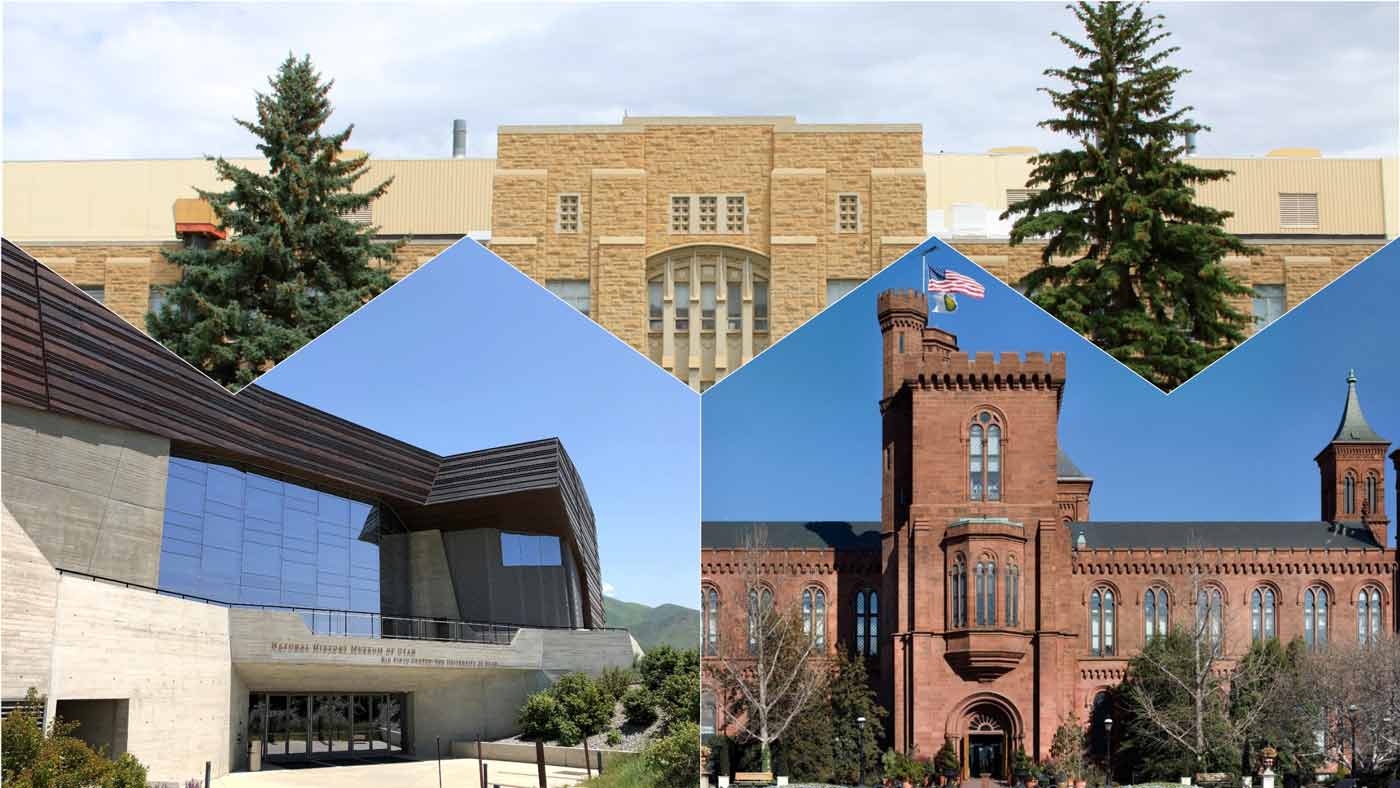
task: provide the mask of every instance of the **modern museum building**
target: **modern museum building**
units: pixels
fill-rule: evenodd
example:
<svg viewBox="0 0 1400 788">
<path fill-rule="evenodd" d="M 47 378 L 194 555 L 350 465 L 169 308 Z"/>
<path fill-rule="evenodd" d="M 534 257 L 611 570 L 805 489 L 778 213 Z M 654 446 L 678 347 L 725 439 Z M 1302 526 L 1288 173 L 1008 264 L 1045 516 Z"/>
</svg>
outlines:
<svg viewBox="0 0 1400 788">
<path fill-rule="evenodd" d="M 280 761 L 431 754 L 437 744 L 510 736 L 523 699 L 567 672 L 630 665 L 638 649 L 628 632 L 605 627 L 594 514 L 578 473 L 557 438 L 441 457 L 253 385 L 235 396 L 6 240 L 3 265 L 3 516 L 0 700 L 8 713 L 33 689 L 46 698 L 45 716 L 80 722 L 78 736 L 115 754 L 130 752 L 148 767 L 151 781 L 183 784 L 211 763 L 215 776 Z"/>
</svg>

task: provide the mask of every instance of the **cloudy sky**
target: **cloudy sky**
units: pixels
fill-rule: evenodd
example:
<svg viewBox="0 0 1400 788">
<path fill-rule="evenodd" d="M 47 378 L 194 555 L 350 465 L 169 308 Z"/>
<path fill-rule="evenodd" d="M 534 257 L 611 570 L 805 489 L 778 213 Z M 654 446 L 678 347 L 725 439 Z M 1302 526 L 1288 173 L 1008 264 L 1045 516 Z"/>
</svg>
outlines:
<svg viewBox="0 0 1400 788">
<path fill-rule="evenodd" d="M 230 118 L 251 116 L 254 92 L 288 52 L 307 53 L 335 83 L 336 124 L 356 123 L 352 145 L 384 158 L 448 156 L 452 118 L 468 119 L 471 156 L 494 156 L 496 125 L 512 123 L 614 123 L 627 114 L 793 114 L 808 122 L 915 122 L 923 124 L 927 151 L 974 151 L 1014 144 L 1050 147 L 1057 141 L 1034 125 L 1049 112 L 1041 70 L 1068 60 L 1050 31 L 1075 32 L 1074 20 L 1059 2 L 1031 4 L 613 5 L 445 6 L 385 5 L 104 5 L 88 7 L 7 4 L 4 10 L 4 158 L 13 159 L 160 157 L 250 154 L 253 142 Z M 1314 146 L 1336 156 L 1395 155 L 1400 127 L 1400 13 L 1396 4 L 1295 3 L 1197 4 L 1160 3 L 1182 65 L 1191 69 L 1177 96 L 1213 129 L 1199 140 L 1203 154 L 1260 154 L 1280 146 Z"/>
</svg>

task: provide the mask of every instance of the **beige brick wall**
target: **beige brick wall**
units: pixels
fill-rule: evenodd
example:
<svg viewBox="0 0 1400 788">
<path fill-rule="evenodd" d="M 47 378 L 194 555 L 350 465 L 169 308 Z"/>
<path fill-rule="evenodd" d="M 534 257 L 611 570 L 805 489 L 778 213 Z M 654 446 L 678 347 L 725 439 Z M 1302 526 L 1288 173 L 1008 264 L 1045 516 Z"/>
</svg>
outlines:
<svg viewBox="0 0 1400 788">
<path fill-rule="evenodd" d="M 611 127 L 609 131 L 503 127 L 498 134 L 498 170 L 493 189 L 492 250 L 542 284 L 552 278 L 588 278 L 592 282 L 593 318 L 632 346 L 648 353 L 660 344 L 647 334 L 647 260 L 666 250 L 692 245 L 732 247 L 769 258 L 771 339 L 775 341 L 825 307 L 826 278 L 867 278 L 913 246 L 925 233 L 926 201 L 920 132 L 909 127 L 796 127 L 782 121 L 765 122 L 650 122 Z M 745 195 L 748 218 L 743 232 L 700 234 L 670 232 L 672 195 Z M 836 232 L 836 198 L 839 193 L 856 193 L 862 201 L 859 232 Z M 556 232 L 556 214 L 559 194 L 580 194 L 581 224 L 579 233 Z"/>
<path fill-rule="evenodd" d="M 1292 308 L 1336 279 L 1383 246 L 1382 241 L 1342 243 L 1283 243 L 1251 241 L 1262 253 L 1255 256 L 1226 258 L 1225 266 L 1244 285 L 1285 285 L 1286 308 Z M 955 249 L 1004 281 L 1014 284 L 1040 265 L 1043 245 L 1032 243 L 1011 246 L 1003 242 L 955 241 L 950 242 Z M 1248 314 L 1253 309 L 1250 297 L 1235 298 L 1235 306 Z"/>
<path fill-rule="evenodd" d="M 26 245 L 26 251 L 69 281 L 81 287 L 103 287 L 105 305 L 119 316 L 143 331 L 153 288 L 171 285 L 179 281 L 180 268 L 166 261 L 161 252 L 180 248 L 178 244 L 125 245 L 121 244 L 93 244 L 89 245 Z M 409 242 L 399 249 L 390 273 L 393 280 L 401 279 L 448 248 L 453 241 Z"/>
</svg>

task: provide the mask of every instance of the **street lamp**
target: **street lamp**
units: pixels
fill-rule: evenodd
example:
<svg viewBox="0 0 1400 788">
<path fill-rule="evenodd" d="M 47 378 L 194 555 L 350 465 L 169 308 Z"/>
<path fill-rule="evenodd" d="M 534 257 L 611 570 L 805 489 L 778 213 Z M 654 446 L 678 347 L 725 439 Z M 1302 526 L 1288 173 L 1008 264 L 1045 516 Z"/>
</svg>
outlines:
<svg viewBox="0 0 1400 788">
<path fill-rule="evenodd" d="M 1351 771 L 1354 776 L 1357 771 L 1356 723 L 1355 715 L 1358 709 L 1357 705 L 1353 704 L 1348 706 L 1348 718 L 1351 728 Z"/>
<path fill-rule="evenodd" d="M 1112 746 L 1113 748 L 1112 733 L 1113 719 L 1107 716 L 1104 720 L 1104 725 L 1106 738 L 1107 758 L 1107 765 L 1108 781 L 1110 785 L 1113 783 L 1112 760 Z"/>
<path fill-rule="evenodd" d="M 858 725 L 859 735 L 857 750 L 858 770 L 858 785 L 864 786 L 864 777 L 863 773 L 864 759 L 864 753 L 863 748 L 865 735 L 864 734 L 866 719 L 864 716 L 859 716 L 856 720 Z"/>
</svg>

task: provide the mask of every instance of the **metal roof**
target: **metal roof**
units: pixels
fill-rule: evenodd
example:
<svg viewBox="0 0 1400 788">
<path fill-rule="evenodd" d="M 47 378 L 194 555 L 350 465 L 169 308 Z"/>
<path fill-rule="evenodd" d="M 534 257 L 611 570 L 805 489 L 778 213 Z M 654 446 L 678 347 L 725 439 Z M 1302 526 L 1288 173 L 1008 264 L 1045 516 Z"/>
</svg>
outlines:
<svg viewBox="0 0 1400 788">
<path fill-rule="evenodd" d="M 1079 469 L 1065 452 L 1057 448 L 1056 464 L 1057 472 L 1057 478 L 1063 479 L 1080 478 L 1090 478 L 1084 472 Z"/>
<path fill-rule="evenodd" d="M 749 536 L 757 534 L 762 544 L 771 549 L 816 549 L 877 550 L 880 546 L 881 522 L 846 522 L 842 521 L 794 522 L 709 521 L 702 523 L 702 549 L 728 549 L 743 548 L 750 545 Z"/>
<path fill-rule="evenodd" d="M 1331 442 L 1388 442 L 1376 433 L 1367 422 L 1362 412 L 1356 389 L 1357 378 L 1352 370 L 1348 375 L 1348 394 L 1339 426 Z"/>
<path fill-rule="evenodd" d="M 1111 521 L 1069 522 L 1071 544 L 1081 549 L 1286 549 L 1291 548 L 1376 549 L 1382 547 L 1376 543 L 1369 529 L 1359 522 L 1331 523 L 1323 521 L 1253 522 L 1188 521 L 1184 522 Z"/>
</svg>

